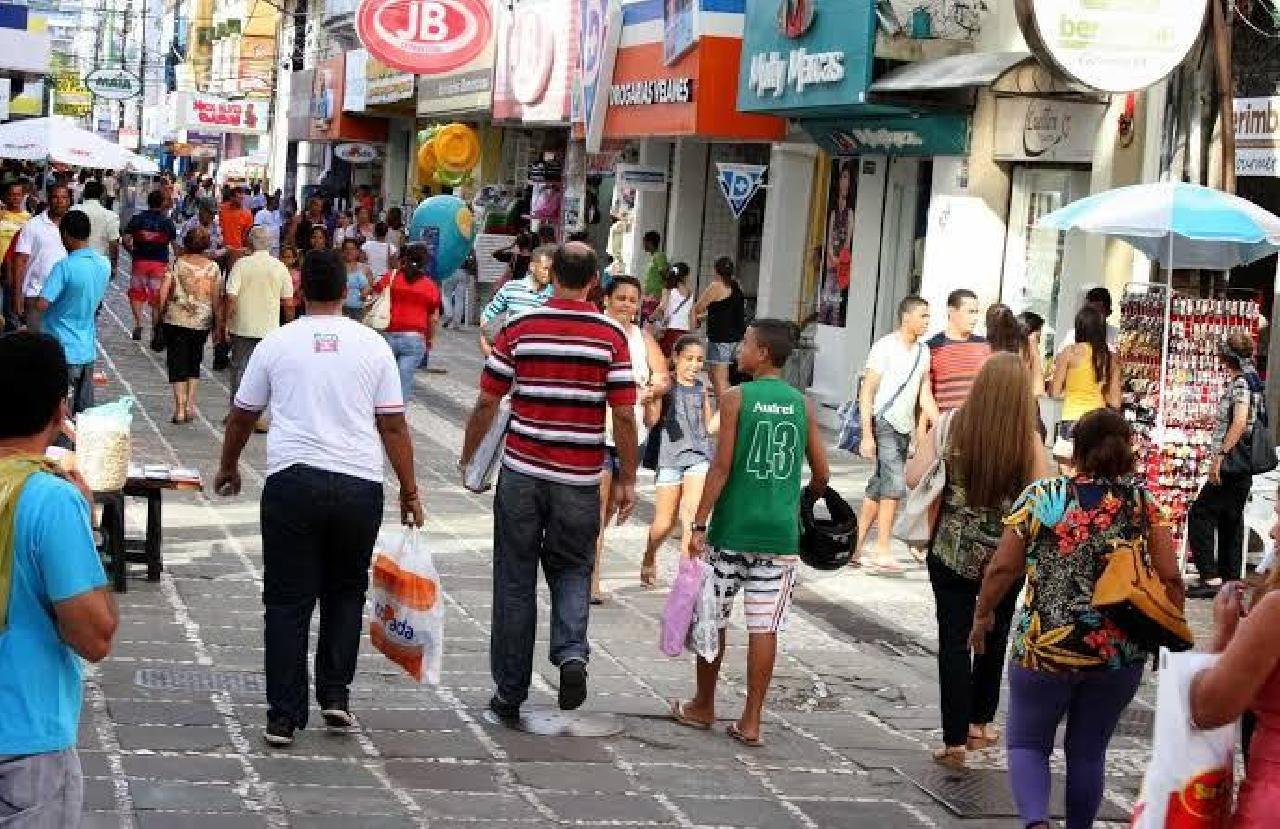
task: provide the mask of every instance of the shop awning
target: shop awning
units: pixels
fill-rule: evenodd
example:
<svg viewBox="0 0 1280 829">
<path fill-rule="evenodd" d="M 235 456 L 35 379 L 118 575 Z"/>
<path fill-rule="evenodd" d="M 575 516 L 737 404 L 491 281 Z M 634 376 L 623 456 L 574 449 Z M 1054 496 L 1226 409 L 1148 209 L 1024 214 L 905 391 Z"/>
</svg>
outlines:
<svg viewBox="0 0 1280 829">
<path fill-rule="evenodd" d="M 988 86 L 1005 73 L 1022 63 L 1033 59 L 1029 52 L 973 53 L 917 62 L 890 71 L 871 84 L 869 92 L 885 94 L 923 93 Z"/>
</svg>

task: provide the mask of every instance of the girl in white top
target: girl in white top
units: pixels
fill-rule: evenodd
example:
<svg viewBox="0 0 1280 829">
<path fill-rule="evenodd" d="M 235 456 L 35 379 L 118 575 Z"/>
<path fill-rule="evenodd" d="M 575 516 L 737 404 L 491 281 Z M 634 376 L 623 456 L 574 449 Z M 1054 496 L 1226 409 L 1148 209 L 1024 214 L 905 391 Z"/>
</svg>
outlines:
<svg viewBox="0 0 1280 829">
<path fill-rule="evenodd" d="M 392 261 L 395 257 L 397 252 L 395 246 L 387 241 L 388 226 L 383 222 L 379 222 L 374 226 L 373 237 L 359 246 L 371 272 L 378 278 L 394 269 Z"/>
<path fill-rule="evenodd" d="M 605 314 L 620 323 L 626 334 L 633 374 L 638 388 L 636 415 L 638 442 L 642 444 L 646 440 L 643 412 L 646 403 L 652 399 L 660 399 L 666 394 L 671 382 L 666 359 L 653 336 L 635 323 L 640 306 L 641 288 L 639 281 L 629 275 L 614 276 L 604 300 Z M 602 518 L 597 543 L 596 565 L 593 571 L 592 604 L 603 603 L 603 595 L 600 588 L 604 530 L 615 508 L 612 502 L 612 477 L 617 468 L 617 456 L 611 435 L 607 435 L 608 454 L 601 483 Z M 612 420 L 606 416 L 606 425 Z"/>
<path fill-rule="evenodd" d="M 685 262 L 676 262 L 670 266 L 664 276 L 664 290 L 659 301 L 659 313 L 661 317 L 661 335 L 659 341 L 660 348 L 665 357 L 670 358 L 675 343 L 693 328 L 691 316 L 694 304 L 691 289 L 688 284 L 690 269 Z"/>
</svg>

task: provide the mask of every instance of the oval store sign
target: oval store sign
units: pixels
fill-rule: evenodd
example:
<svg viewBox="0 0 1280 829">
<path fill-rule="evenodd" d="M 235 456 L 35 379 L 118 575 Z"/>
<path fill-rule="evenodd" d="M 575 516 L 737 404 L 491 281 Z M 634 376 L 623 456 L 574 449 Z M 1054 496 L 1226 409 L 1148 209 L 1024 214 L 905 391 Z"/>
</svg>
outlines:
<svg viewBox="0 0 1280 829">
<path fill-rule="evenodd" d="M 1078 83 L 1106 92 L 1123 93 L 1145 89 L 1161 81 L 1183 62 L 1203 30 L 1207 0 L 1015 0 L 1018 23 L 1031 50 L 1041 61 Z"/>
<path fill-rule="evenodd" d="M 362 0 L 356 15 L 357 32 L 360 40 L 373 57 L 392 68 L 413 74 L 432 75 L 447 73 L 465 66 L 485 49 L 493 35 L 492 19 L 485 0 Z"/>
<path fill-rule="evenodd" d="M 142 88 L 141 80 L 130 71 L 122 68 L 96 68 L 84 77 L 84 85 L 94 96 L 109 100 L 129 100 L 139 96 Z"/>
<path fill-rule="evenodd" d="M 370 163 L 377 159 L 378 155 L 376 148 L 369 144 L 361 143 L 342 143 L 336 145 L 333 150 L 334 157 L 352 164 L 363 164 Z"/>
</svg>

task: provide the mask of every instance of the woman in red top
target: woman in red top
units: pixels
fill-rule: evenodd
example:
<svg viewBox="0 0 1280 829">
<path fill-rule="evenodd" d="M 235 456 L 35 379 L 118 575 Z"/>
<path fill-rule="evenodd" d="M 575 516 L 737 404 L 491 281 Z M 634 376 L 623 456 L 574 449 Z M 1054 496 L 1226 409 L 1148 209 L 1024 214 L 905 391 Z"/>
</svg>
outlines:
<svg viewBox="0 0 1280 829">
<path fill-rule="evenodd" d="M 426 272 L 427 250 L 421 244 L 408 245 L 402 252 L 400 268 L 383 276 L 374 286 L 374 293 L 379 293 L 390 285 L 391 297 L 390 321 L 384 335 L 397 361 L 404 400 L 409 401 L 415 371 L 419 365 L 426 365 L 435 327 L 441 313 L 442 297 L 438 286 Z"/>
</svg>

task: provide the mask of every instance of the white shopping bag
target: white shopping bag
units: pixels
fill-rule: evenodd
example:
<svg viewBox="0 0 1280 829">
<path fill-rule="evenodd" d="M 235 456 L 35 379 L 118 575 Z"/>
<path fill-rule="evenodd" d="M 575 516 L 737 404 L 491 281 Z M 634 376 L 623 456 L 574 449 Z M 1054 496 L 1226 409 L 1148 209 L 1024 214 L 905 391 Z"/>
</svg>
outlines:
<svg viewBox="0 0 1280 829">
<path fill-rule="evenodd" d="M 1199 730 L 1192 724 L 1190 710 L 1190 685 L 1196 673 L 1214 663 L 1218 655 L 1196 652 L 1172 653 L 1162 648 L 1160 655 L 1160 667 L 1152 751 L 1141 794 L 1133 815 L 1132 829 L 1217 829 L 1228 826 L 1232 810 L 1234 749 L 1237 733 L 1237 723 L 1209 730 Z"/>
<path fill-rule="evenodd" d="M 685 645 L 687 649 L 707 662 L 713 662 L 719 654 L 719 633 L 720 605 L 716 590 L 716 578 L 713 570 L 709 567 L 703 578 L 701 588 L 695 602 L 693 620 Z"/>
<path fill-rule="evenodd" d="M 443 651 L 443 598 L 438 574 L 419 529 L 401 527 L 381 532 L 375 545 L 371 579 L 372 610 L 369 620 L 369 634 L 373 645 L 417 681 L 439 684 Z"/>
<path fill-rule="evenodd" d="M 503 453 L 505 438 L 510 418 L 510 407 L 509 398 L 503 398 L 489 428 L 464 471 L 464 485 L 468 490 L 479 493 L 486 491 L 492 486 L 494 476 Z"/>
</svg>

